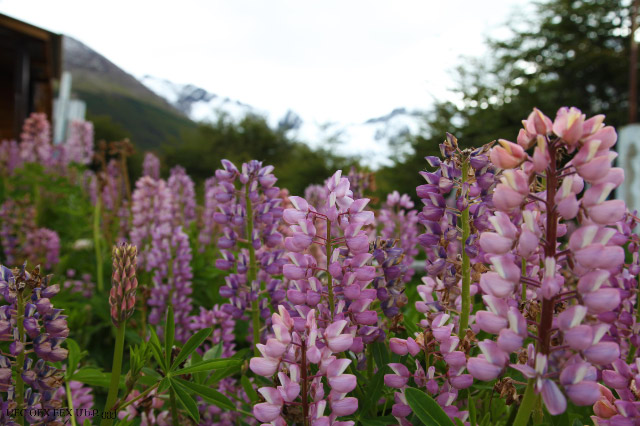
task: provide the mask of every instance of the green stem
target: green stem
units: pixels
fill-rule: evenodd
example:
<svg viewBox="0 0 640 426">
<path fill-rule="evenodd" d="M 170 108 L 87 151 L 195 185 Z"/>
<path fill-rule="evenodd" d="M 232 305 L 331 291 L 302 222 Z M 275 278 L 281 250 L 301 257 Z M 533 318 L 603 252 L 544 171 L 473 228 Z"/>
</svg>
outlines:
<svg viewBox="0 0 640 426">
<path fill-rule="evenodd" d="M 15 396 L 18 410 L 21 410 L 26 408 L 24 404 L 24 382 L 22 376 L 25 359 L 25 349 L 23 345 L 23 350 L 18 355 L 16 361 L 16 373 Z M 25 338 L 24 320 L 25 308 L 25 296 L 22 291 L 17 291 L 17 321 L 19 340 L 24 346 Z M 24 417 L 22 413 L 19 413 L 16 417 L 15 422 L 21 426 L 24 424 Z"/>
<path fill-rule="evenodd" d="M 255 250 L 253 244 L 253 231 L 254 227 L 252 203 L 249 196 L 250 181 L 245 186 L 245 202 L 247 219 L 246 224 L 246 238 L 248 242 L 249 256 L 248 283 L 251 288 L 257 277 L 257 267 L 255 254 Z M 260 337 L 261 323 L 259 301 L 258 296 L 256 299 L 252 301 L 252 318 L 253 342 L 254 352 L 255 356 L 260 356 L 257 346 L 260 342 Z"/>
<path fill-rule="evenodd" d="M 125 336 L 125 323 L 123 322 L 117 329 L 115 346 L 110 385 L 104 411 L 105 413 L 113 409 L 117 399 L 119 389 L 120 379 L 123 357 L 123 352 Z M 114 419 L 104 418 L 101 423 L 101 426 L 112 426 Z M 111 417 L 107 415 L 106 417 Z"/>
<path fill-rule="evenodd" d="M 97 198 L 96 203 L 94 208 L 93 227 L 93 232 L 94 244 L 96 260 L 96 274 L 98 291 L 101 293 L 104 287 L 103 276 L 103 265 L 101 245 L 100 236 L 100 226 L 101 204 L 101 198 L 100 193 Z"/>
<path fill-rule="evenodd" d="M 465 249 L 466 241 L 470 237 L 469 207 L 462 211 L 461 217 L 462 227 L 461 251 L 462 255 L 462 292 L 461 296 L 462 302 L 458 336 L 462 341 L 466 335 L 471 307 L 470 282 L 471 276 L 470 259 Z M 468 179 L 469 163 L 466 159 L 462 165 L 462 184 L 464 185 Z"/>
<path fill-rule="evenodd" d="M 326 224 L 326 242 L 325 240 L 326 248 L 326 255 L 327 271 L 330 264 L 332 252 L 331 237 L 331 229 L 332 223 L 328 218 Z M 335 308 L 334 295 L 333 288 L 332 275 L 327 272 L 327 278 L 329 303 L 331 312 L 331 319 L 333 319 Z"/>
<path fill-rule="evenodd" d="M 518 412 L 512 426 L 525 426 L 527 425 L 535 404 L 536 398 L 534 386 L 535 386 L 535 379 L 529 379 L 528 381 L 526 390 L 521 403 L 519 407 Z"/>
<path fill-rule="evenodd" d="M 143 398 L 159 386 L 160 382 L 160 381 L 151 386 L 137 396 L 125 402 L 117 407 L 118 412 L 123 410 L 130 405 L 138 400 Z"/>
<path fill-rule="evenodd" d="M 170 387 L 170 402 L 171 412 L 172 422 L 173 426 L 180 426 L 176 399 L 175 392 L 172 387 L 171 389 Z"/>
<path fill-rule="evenodd" d="M 77 426 L 77 421 L 74 408 L 72 395 L 69 382 L 68 380 L 65 380 L 65 385 L 67 400 L 68 408 L 71 412 L 71 422 L 72 426 Z"/>
</svg>

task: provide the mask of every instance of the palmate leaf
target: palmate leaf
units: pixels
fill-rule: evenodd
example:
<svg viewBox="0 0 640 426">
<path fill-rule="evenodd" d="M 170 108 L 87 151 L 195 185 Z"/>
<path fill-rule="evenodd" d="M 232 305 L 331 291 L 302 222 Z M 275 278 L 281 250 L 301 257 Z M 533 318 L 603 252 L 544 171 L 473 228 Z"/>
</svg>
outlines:
<svg viewBox="0 0 640 426">
<path fill-rule="evenodd" d="M 182 386 L 188 391 L 195 393 L 201 397 L 206 401 L 223 409 L 228 410 L 234 410 L 236 407 L 225 395 L 214 389 L 178 378 L 172 379 L 172 383 L 176 382 Z"/>
<path fill-rule="evenodd" d="M 186 409 L 190 417 L 191 417 L 195 420 L 196 424 L 199 423 L 200 416 L 196 402 L 181 385 L 174 380 L 170 380 L 170 385 L 172 389 L 175 393 L 177 398 L 180 402 L 182 406 Z"/>
<path fill-rule="evenodd" d="M 387 367 L 383 366 L 378 369 L 366 386 L 366 395 L 362 404 L 362 413 L 369 416 L 369 412 L 373 409 L 372 415 L 377 416 L 377 405 L 384 388 L 384 375 Z"/>
<path fill-rule="evenodd" d="M 438 403 L 425 393 L 417 389 L 409 387 L 405 391 L 405 395 L 409 405 L 414 413 L 425 426 L 453 426 L 453 423 Z"/>
<path fill-rule="evenodd" d="M 397 423 L 397 421 L 394 417 L 390 416 L 386 416 L 384 417 L 380 417 L 365 419 L 360 420 L 359 424 L 363 426 L 388 426 L 388 425 Z"/>
<path fill-rule="evenodd" d="M 194 352 L 206 339 L 212 332 L 212 328 L 207 328 L 197 332 L 189 338 L 182 348 L 178 355 L 173 362 L 171 366 L 170 370 L 174 370 Z"/>
<path fill-rule="evenodd" d="M 242 364 L 243 360 L 231 358 L 221 359 L 208 360 L 180 369 L 171 372 L 171 375 L 174 376 L 194 373 L 199 372 L 215 370 L 236 366 Z"/>
<path fill-rule="evenodd" d="M 159 339 L 153 327 L 149 326 L 148 328 L 150 337 L 148 342 L 151 346 L 152 352 L 155 358 L 162 370 L 166 373 L 168 369 L 167 368 L 167 364 L 165 363 L 165 359 L 163 355 Z"/>
</svg>

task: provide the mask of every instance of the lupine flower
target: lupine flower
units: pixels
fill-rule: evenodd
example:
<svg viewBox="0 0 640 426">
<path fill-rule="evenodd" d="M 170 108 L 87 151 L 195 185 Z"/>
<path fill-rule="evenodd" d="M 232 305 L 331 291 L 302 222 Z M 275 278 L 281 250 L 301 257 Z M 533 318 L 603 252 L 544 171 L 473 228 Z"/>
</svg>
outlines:
<svg viewBox="0 0 640 426">
<path fill-rule="evenodd" d="M 14 170 L 18 169 L 22 164 L 22 160 L 20 154 L 20 147 L 18 143 L 14 140 L 2 140 L 0 143 L 0 169 L 3 175 L 12 175 Z"/>
<path fill-rule="evenodd" d="M 171 192 L 172 206 L 172 213 L 174 225 L 178 226 L 182 226 L 187 229 L 196 216 L 195 209 L 196 205 L 194 183 L 186 173 L 185 169 L 177 165 L 171 170 L 167 185 Z"/>
<path fill-rule="evenodd" d="M 157 156 L 150 152 L 146 152 L 144 157 L 143 164 L 143 169 L 142 176 L 148 176 L 156 180 L 160 180 L 160 161 Z"/>
<path fill-rule="evenodd" d="M 597 371 L 612 364 L 626 371 L 620 359 L 620 342 L 614 326 L 626 290 L 623 243 L 628 239 L 618 230 L 627 213 L 623 202 L 606 200 L 610 192 L 623 181 L 622 170 L 610 167 L 615 154 L 609 151 L 616 139 L 615 130 L 603 125 L 601 115 L 588 120 L 575 108 L 561 108 L 553 122 L 537 109 L 532 112 L 518 138 L 518 145 L 505 141 L 491 151 L 491 161 L 504 170 L 492 198 L 497 211 L 490 219 L 493 229 L 480 235 L 480 244 L 491 267 L 479 280 L 487 310 L 476 313 L 476 324 L 482 331 L 499 336 L 495 341 L 488 339 L 478 343 L 483 354 L 468 360 L 469 371 L 477 379 L 486 381 L 499 377 L 510 366 L 535 382 L 535 392 L 540 393 L 548 411 L 554 416 L 565 411 L 568 397 L 575 405 L 598 405 L 601 395 L 598 377 L 620 384 L 622 375 Z M 567 230 L 566 221 L 575 219 L 580 226 L 571 233 L 567 244 L 557 244 Z M 525 350 L 521 347 L 532 331 L 539 341 Z M 519 362 L 508 364 L 509 353 L 520 352 Z M 558 158 L 563 151 L 572 155 L 563 167 Z M 527 327 L 526 317 L 535 322 L 535 327 Z M 517 308 L 524 301 L 524 313 Z M 539 312 L 539 322 L 533 312 Z M 533 155 L 526 154 L 533 147 Z M 585 183 L 592 185 L 585 191 Z"/>
<path fill-rule="evenodd" d="M 91 297 L 93 293 L 95 285 L 92 281 L 92 276 L 89 274 L 83 274 L 78 278 L 76 278 L 76 270 L 70 269 L 66 271 L 67 280 L 63 282 L 63 288 L 67 289 L 73 293 L 78 293 L 87 299 Z"/>
<path fill-rule="evenodd" d="M 282 304 L 278 313 L 273 314 L 272 320 L 274 336 L 267 339 L 266 345 L 257 345 L 262 356 L 251 358 L 250 369 L 258 375 L 270 377 L 277 373 L 279 386 L 275 387 L 262 387 L 257 389 L 266 401 L 253 406 L 253 414 L 260 422 L 278 424 L 288 424 L 282 414 L 283 406 L 290 404 L 301 405 L 303 418 L 310 420 L 312 424 L 340 424 L 344 426 L 353 426 L 354 422 L 336 422 L 336 418 L 352 414 L 357 410 L 358 404 L 357 399 L 345 396 L 356 387 L 356 376 L 344 373 L 352 360 L 335 357 L 334 353 L 343 352 L 352 346 L 354 338 L 350 333 L 344 333 L 347 320 L 339 320 L 330 325 L 322 332 L 317 326 L 315 309 L 310 309 L 301 321 L 292 318 Z M 322 377 L 326 380 L 330 393 L 325 397 Z M 311 378 L 311 364 L 317 365 L 318 373 Z M 300 393 L 303 389 L 309 391 L 308 395 Z M 328 407 L 331 411 L 330 416 L 325 411 Z"/>
<path fill-rule="evenodd" d="M 27 233 L 24 249 L 26 255 L 31 263 L 38 264 L 43 264 L 46 269 L 51 269 L 55 267 L 59 261 L 60 245 L 60 239 L 58 235 L 55 231 L 45 228 L 37 228 Z"/>
<path fill-rule="evenodd" d="M 400 195 L 396 190 L 387 196 L 387 201 L 380 210 L 379 221 L 383 226 L 381 233 L 382 238 L 389 240 L 398 239 L 397 246 L 403 250 L 404 255 L 402 262 L 407 268 L 403 278 L 404 282 L 409 282 L 413 274 L 413 270 L 412 266 L 415 257 L 418 253 L 418 214 L 417 210 L 413 209 L 414 204 L 407 194 Z"/>
<path fill-rule="evenodd" d="M 133 313 L 136 301 L 136 291 L 138 283 L 136 278 L 137 256 L 137 247 L 129 244 L 124 243 L 113 248 L 113 264 L 112 287 L 110 292 L 109 301 L 111 309 L 111 317 L 112 321 L 116 327 L 125 322 Z"/>
<path fill-rule="evenodd" d="M 67 140 L 64 144 L 64 159 L 65 163 L 75 163 L 85 165 L 90 164 L 93 158 L 94 152 L 94 140 L 93 123 L 77 120 L 76 120 L 70 124 L 69 131 L 69 135 Z"/>
<path fill-rule="evenodd" d="M 286 262 L 283 258 L 284 252 L 281 248 L 282 236 L 278 230 L 280 226 L 282 214 L 280 190 L 275 184 L 277 180 L 272 173 L 274 166 L 262 166 L 262 163 L 254 160 L 243 164 L 240 170 L 228 160 L 222 160 L 223 168 L 215 171 L 217 186 L 209 190 L 209 196 L 214 196 L 219 211 L 213 215 L 213 219 L 223 230 L 216 243 L 220 249 L 220 258 L 216 260 L 216 268 L 224 270 L 235 270 L 225 278 L 225 286 L 220 288 L 220 294 L 231 301 L 222 307 L 236 318 L 240 318 L 253 301 L 257 301 L 262 319 L 268 320 L 270 311 L 267 304 L 267 299 L 259 296 L 262 282 L 271 296 L 271 301 L 275 305 L 284 298 L 283 281 L 273 277 L 282 274 L 282 265 Z M 255 271 L 251 271 L 251 256 L 249 247 L 234 251 L 240 241 L 245 241 L 252 246 L 255 256 Z M 252 235 L 247 235 L 249 224 L 252 225 Z M 251 210 L 251 217 L 248 217 L 249 206 Z"/>
<path fill-rule="evenodd" d="M 26 244 L 27 234 L 35 230 L 36 226 L 35 220 L 36 214 L 36 209 L 27 197 L 22 199 L 7 199 L 0 207 L 0 242 L 2 246 L 3 254 L 8 264 L 14 264 L 26 260 L 27 254 L 23 251 Z"/>
<path fill-rule="evenodd" d="M 33 113 L 24 122 L 21 135 L 20 150 L 20 158 L 25 162 L 39 163 L 47 166 L 51 164 L 52 160 L 52 150 L 50 125 L 44 113 Z"/>
<path fill-rule="evenodd" d="M 217 201 L 215 195 L 218 189 L 216 177 L 211 177 L 205 180 L 204 189 L 204 205 L 202 211 L 200 232 L 198 237 L 199 251 L 201 253 L 205 251 L 206 247 L 212 243 L 214 234 L 217 228 L 214 216 L 217 210 Z"/>
<path fill-rule="evenodd" d="M 64 373 L 50 364 L 61 361 L 67 357 L 67 349 L 62 348 L 62 344 L 69 333 L 65 316 L 60 309 L 55 309 L 49 300 L 59 292 L 59 285 L 50 285 L 50 276 L 42 276 L 38 266 L 32 272 L 26 271 L 26 263 L 22 268 L 11 270 L 0 264 L 0 293 L 8 304 L 0 307 L 0 339 L 11 342 L 8 352 L 0 356 L 0 392 L 6 392 L 6 399 L 17 409 L 42 408 L 36 415 L 26 415 L 25 420 L 30 424 L 40 424 L 59 420 L 59 413 L 48 409 L 59 408 L 59 403 L 54 396 L 61 384 Z M 11 377 L 11 370 L 16 371 L 18 360 L 23 363 L 20 378 L 25 386 L 25 395 L 15 395 L 15 384 Z M 16 322 L 19 312 L 24 312 L 24 333 L 22 336 Z"/>
</svg>

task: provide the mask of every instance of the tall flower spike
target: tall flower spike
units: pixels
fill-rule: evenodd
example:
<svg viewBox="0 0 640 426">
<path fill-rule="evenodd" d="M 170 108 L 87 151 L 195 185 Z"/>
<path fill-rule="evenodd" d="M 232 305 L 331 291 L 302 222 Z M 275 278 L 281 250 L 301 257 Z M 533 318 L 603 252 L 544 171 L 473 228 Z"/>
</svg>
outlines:
<svg viewBox="0 0 640 426">
<path fill-rule="evenodd" d="M 117 327 L 128 319 L 133 314 L 135 306 L 136 291 L 138 284 L 136 276 L 137 258 L 137 247 L 127 243 L 123 243 L 113 248 L 113 267 L 112 286 L 109 299 L 111 310 L 111 316 L 113 324 Z"/>
</svg>

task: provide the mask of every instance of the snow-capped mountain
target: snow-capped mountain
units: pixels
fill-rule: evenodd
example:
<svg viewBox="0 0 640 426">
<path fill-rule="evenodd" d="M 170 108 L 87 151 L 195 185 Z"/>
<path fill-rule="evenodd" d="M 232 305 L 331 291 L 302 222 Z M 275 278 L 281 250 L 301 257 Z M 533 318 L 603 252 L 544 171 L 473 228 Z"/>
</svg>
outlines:
<svg viewBox="0 0 640 426">
<path fill-rule="evenodd" d="M 239 119 L 249 114 L 265 114 L 266 112 L 257 110 L 256 108 L 238 101 L 209 92 L 203 89 L 190 84 L 177 84 L 164 79 L 160 79 L 149 75 L 146 75 L 139 79 L 146 87 L 165 99 L 172 105 L 194 121 L 211 121 L 215 122 L 221 114 L 226 114 L 233 119 Z"/>
<path fill-rule="evenodd" d="M 360 123 L 321 123 L 307 121 L 291 110 L 278 120 L 271 116 L 269 112 L 230 98 L 221 96 L 190 84 L 179 84 L 147 75 L 139 79 L 144 85 L 193 120 L 199 122 L 216 122 L 223 114 L 235 121 L 247 115 L 258 115 L 266 117 L 271 125 L 286 132 L 289 136 L 305 142 L 315 147 L 322 145 L 328 146 L 342 154 L 359 156 L 369 165 L 375 168 L 389 163 L 389 157 L 397 145 L 393 142 L 402 142 L 407 136 L 417 134 L 420 130 L 423 114 L 419 111 L 410 111 L 404 108 L 398 108 L 383 116 L 372 118 Z"/>
</svg>

